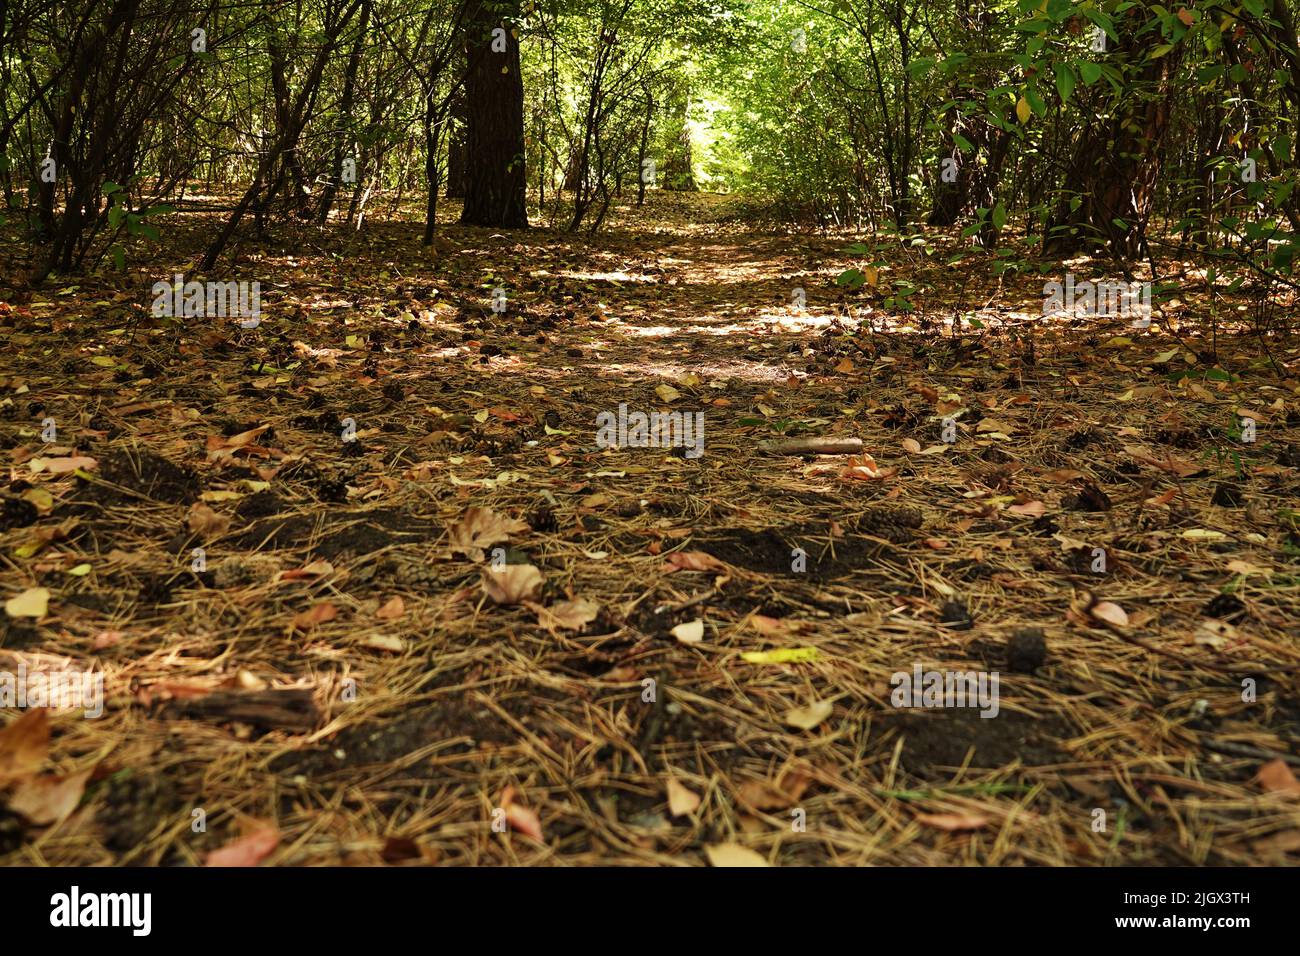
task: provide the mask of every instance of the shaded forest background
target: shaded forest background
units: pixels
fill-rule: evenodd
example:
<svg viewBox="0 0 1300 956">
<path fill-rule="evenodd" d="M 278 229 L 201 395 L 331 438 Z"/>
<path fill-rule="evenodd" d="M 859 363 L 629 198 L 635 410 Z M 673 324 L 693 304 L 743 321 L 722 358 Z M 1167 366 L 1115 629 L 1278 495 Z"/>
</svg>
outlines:
<svg viewBox="0 0 1300 956">
<path fill-rule="evenodd" d="M 1039 0 L 952 5 L 910 0 L 694 3 L 677 0 L 554 0 L 542 3 L 356 1 L 176 4 L 162 0 L 0 0 L 0 180 L 9 217 L 28 246 L 26 280 L 110 264 L 123 271 L 148 258 L 169 213 L 219 210 L 201 267 L 210 273 L 244 227 L 258 233 L 281 217 L 360 224 L 415 200 L 424 203 L 431 241 L 440 196 L 462 199 L 464 223 L 508 227 L 539 223 L 574 230 L 600 230 L 614 199 L 651 188 L 743 191 L 758 214 L 792 225 L 848 227 L 907 238 L 918 225 L 953 226 L 989 250 L 995 271 L 1026 268 L 1013 253 L 997 251 L 1010 228 L 1052 255 L 1092 246 L 1127 261 L 1153 258 L 1163 242 L 1289 286 L 1300 200 L 1296 193 L 1300 52 L 1291 0 L 1208 1 L 1188 4 Z"/>
</svg>

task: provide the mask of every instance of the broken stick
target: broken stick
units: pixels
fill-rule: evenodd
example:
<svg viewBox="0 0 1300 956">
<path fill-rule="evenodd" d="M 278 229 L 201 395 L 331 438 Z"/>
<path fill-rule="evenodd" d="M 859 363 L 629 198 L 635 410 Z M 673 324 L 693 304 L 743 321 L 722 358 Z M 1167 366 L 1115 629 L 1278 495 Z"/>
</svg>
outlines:
<svg viewBox="0 0 1300 956">
<path fill-rule="evenodd" d="M 808 454 L 831 455 L 849 455 L 863 453 L 862 439 L 853 438 L 802 437 L 759 442 L 759 450 L 767 454 L 784 455 L 804 455 Z"/>
</svg>

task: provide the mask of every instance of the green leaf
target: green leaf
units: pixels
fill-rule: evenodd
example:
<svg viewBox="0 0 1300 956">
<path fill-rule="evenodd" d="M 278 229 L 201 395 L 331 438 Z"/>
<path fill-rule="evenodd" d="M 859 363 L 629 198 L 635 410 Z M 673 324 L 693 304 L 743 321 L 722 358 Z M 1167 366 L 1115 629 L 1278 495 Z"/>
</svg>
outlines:
<svg viewBox="0 0 1300 956">
<path fill-rule="evenodd" d="M 1085 84 L 1089 86 L 1093 85 L 1102 76 L 1102 68 L 1100 64 L 1085 61 L 1079 64 L 1080 74 Z"/>
<path fill-rule="evenodd" d="M 1004 203 L 998 201 L 992 212 L 992 220 L 995 228 L 1000 231 L 1006 224 L 1008 216 Z"/>
<path fill-rule="evenodd" d="M 1056 88 L 1063 104 L 1067 102 L 1076 85 L 1075 75 L 1069 64 L 1061 62 L 1056 65 Z"/>
</svg>

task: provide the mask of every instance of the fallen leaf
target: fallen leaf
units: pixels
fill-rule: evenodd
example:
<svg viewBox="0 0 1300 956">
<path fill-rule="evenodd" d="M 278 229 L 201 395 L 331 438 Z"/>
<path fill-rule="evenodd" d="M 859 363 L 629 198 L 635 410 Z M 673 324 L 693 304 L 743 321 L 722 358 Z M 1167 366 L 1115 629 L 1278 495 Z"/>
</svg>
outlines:
<svg viewBox="0 0 1300 956">
<path fill-rule="evenodd" d="M 914 439 L 906 438 L 902 440 L 901 444 L 904 451 L 910 454 L 917 454 L 921 452 L 922 446 Z"/>
<path fill-rule="evenodd" d="M 672 628 L 670 632 L 679 642 L 690 645 L 701 642 L 704 634 L 704 624 L 702 620 L 697 619 L 692 621 L 680 624 Z"/>
<path fill-rule="evenodd" d="M 709 553 L 698 551 L 678 551 L 667 555 L 664 570 L 669 572 L 678 570 L 701 571 L 715 571 L 724 572 L 728 570 L 727 566 Z"/>
<path fill-rule="evenodd" d="M 192 533 L 205 540 L 220 536 L 227 531 L 231 523 L 229 518 L 219 514 L 200 501 L 193 504 L 187 515 L 187 526 Z"/>
<path fill-rule="evenodd" d="M 6 601 L 5 608 L 7 615 L 14 618 L 24 617 L 39 618 L 44 617 L 47 613 L 50 596 L 49 589 L 38 587 L 28 589 Z"/>
<path fill-rule="evenodd" d="M 669 777 L 666 785 L 670 815 L 676 817 L 687 816 L 694 812 L 701 804 L 701 798 L 673 777 Z"/>
<path fill-rule="evenodd" d="M 811 730 L 831 716 L 835 705 L 829 701 L 816 701 L 804 707 L 791 709 L 784 715 L 784 722 L 788 725 L 804 730 Z"/>
<path fill-rule="evenodd" d="M 749 623 L 756 631 L 765 636 L 785 636 L 801 632 L 807 629 L 808 625 L 804 622 L 786 619 L 778 619 L 759 614 L 753 614 L 749 619 Z"/>
<path fill-rule="evenodd" d="M 291 581 L 309 578 L 326 576 L 333 573 L 334 567 L 330 562 L 323 560 L 316 560 L 301 568 L 277 573 L 274 579 L 276 581 Z"/>
<path fill-rule="evenodd" d="M 980 421 L 976 428 L 976 434 L 993 433 L 1009 434 L 1014 430 L 1013 426 L 992 418 L 985 418 Z"/>
<path fill-rule="evenodd" d="M 1160 495 L 1145 499 L 1145 504 L 1149 506 L 1156 507 L 1168 505 L 1178 493 L 1178 488 L 1171 488 Z"/>
<path fill-rule="evenodd" d="M 664 403 L 670 403 L 681 397 L 681 393 L 675 388 L 667 383 L 663 383 L 656 387 L 655 393 Z"/>
<path fill-rule="evenodd" d="M 292 628 L 302 631 L 310 630 L 318 625 L 332 620 L 337 617 L 337 608 L 331 602 L 325 601 L 317 604 L 294 615 L 292 622 Z"/>
<path fill-rule="evenodd" d="M 915 817 L 915 821 L 923 825 L 951 832 L 979 829 L 985 826 L 990 822 L 988 818 L 978 814 L 952 813 L 950 814 L 919 814 Z"/>
<path fill-rule="evenodd" d="M 1091 606 L 1088 610 L 1091 615 L 1101 621 L 1120 627 L 1128 627 L 1129 619 L 1125 610 L 1118 605 L 1111 602 L 1102 601 Z"/>
<path fill-rule="evenodd" d="M 882 469 L 869 454 L 864 453 L 858 456 L 850 456 L 847 460 L 847 464 L 840 472 L 840 477 L 848 479 L 865 480 L 876 480 L 889 477 L 894 473 L 896 469 Z"/>
<path fill-rule="evenodd" d="M 505 818 L 511 828 L 540 842 L 545 842 L 539 817 L 533 810 L 511 802 L 505 809 Z"/>
<path fill-rule="evenodd" d="M 95 468 L 98 462 L 93 458 L 84 456 L 75 456 L 71 457 L 43 458 L 32 458 L 28 464 L 33 473 L 47 472 L 54 475 L 70 473 L 78 469 L 87 470 Z"/>
<path fill-rule="evenodd" d="M 377 634 L 368 636 L 362 641 L 362 645 L 372 649 L 395 653 L 400 653 L 404 651 L 406 646 L 404 641 L 398 636 Z"/>
<path fill-rule="evenodd" d="M 485 548 L 508 540 L 511 535 L 528 531 L 529 527 L 526 522 L 498 514 L 485 507 L 470 507 L 460 519 L 448 529 L 453 551 L 465 553 L 475 560 L 481 560 Z"/>
<path fill-rule="evenodd" d="M 558 601 L 547 610 L 551 618 L 558 627 L 570 630 L 580 630 L 593 621 L 599 616 L 600 605 L 585 599 L 580 598 L 573 600 Z"/>
<path fill-rule="evenodd" d="M 485 568 L 481 570 L 483 590 L 494 603 L 501 605 L 517 605 L 535 598 L 543 585 L 543 578 L 539 570 L 532 565 L 507 564 L 499 570 Z"/>
<path fill-rule="evenodd" d="M 1254 778 L 1264 790 L 1270 792 L 1293 793 L 1300 794 L 1300 782 L 1296 778 L 1292 770 L 1284 760 L 1279 758 L 1268 762 L 1261 767 Z"/>
<path fill-rule="evenodd" d="M 742 659 L 751 663 L 786 663 L 811 662 L 819 659 L 818 649 L 814 647 L 799 647 L 797 648 L 788 648 L 765 651 L 757 651 L 745 652 L 741 654 Z"/>
<path fill-rule="evenodd" d="M 401 618 L 405 612 L 404 600 L 400 596 L 394 596 L 382 605 L 376 612 L 375 617 L 381 620 L 395 620 Z"/>
<path fill-rule="evenodd" d="M 1046 507 L 1042 501 L 1036 500 L 1021 504 L 1011 505 L 1006 509 L 1011 513 L 1023 516 L 1036 517 L 1043 516 L 1046 512 Z"/>
<path fill-rule="evenodd" d="M 715 845 L 707 845 L 705 849 L 706 855 L 711 865 L 715 867 L 769 867 L 768 863 L 761 855 L 754 851 L 735 843 L 724 843 Z"/>
<path fill-rule="evenodd" d="M 206 865 L 210 867 L 249 867 L 256 866 L 278 846 L 281 836 L 278 830 L 274 826 L 264 825 L 216 850 L 208 852 L 205 859 Z"/>
<path fill-rule="evenodd" d="M 15 790 L 9 801 L 9 809 L 18 813 L 37 826 L 46 826 L 59 823 L 75 810 L 80 802 L 94 768 L 66 776 L 49 776 L 33 777 L 22 782 Z"/>
<path fill-rule="evenodd" d="M 36 774 L 48 754 L 50 739 L 48 712 L 47 708 L 33 708 L 0 730 L 0 786 Z"/>
</svg>

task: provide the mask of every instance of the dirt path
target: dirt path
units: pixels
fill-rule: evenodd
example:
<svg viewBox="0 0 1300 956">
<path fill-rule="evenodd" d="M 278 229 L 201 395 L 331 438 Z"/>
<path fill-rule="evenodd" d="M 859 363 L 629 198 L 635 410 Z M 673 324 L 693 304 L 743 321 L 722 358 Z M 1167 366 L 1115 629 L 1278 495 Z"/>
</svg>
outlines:
<svg viewBox="0 0 1300 956">
<path fill-rule="evenodd" d="M 1166 334 L 1033 327 L 1022 291 L 994 301 L 991 320 L 954 335 L 942 323 L 994 294 L 966 287 L 973 264 L 884 270 L 933 282 L 917 316 L 894 315 L 871 290 L 847 295 L 833 280 L 852 260 L 841 238 L 770 236 L 719 222 L 727 207 L 702 196 L 667 201 L 596 239 L 446 228 L 431 255 L 414 244 L 415 227 L 380 225 L 347 240 L 315 233 L 244 249 L 231 277 L 262 282 L 265 321 L 253 331 L 215 320 L 155 321 L 133 306 L 150 282 L 54 289 L 6 313 L 4 452 L 11 467 L 0 544 L 3 596 L 49 591 L 43 615 L 5 616 L 0 671 L 94 667 L 105 675 L 102 718 L 55 712 L 48 744 L 28 717 L 46 781 L 79 773 L 54 811 L 0 810 L 0 863 L 196 863 L 224 845 L 238 862 L 702 864 L 752 852 L 776 864 L 1295 863 L 1300 815 L 1283 767 L 1299 762 L 1295 391 L 1259 364 L 1228 381 L 1170 376 L 1189 366 Z M 597 416 L 627 410 L 703 415 L 704 448 L 598 448 Z M 979 706 L 894 707 L 896 684 L 915 671 L 985 675 Z M 847 460 L 759 455 L 757 442 L 793 434 L 858 436 L 868 454 Z M 1260 438 L 1247 446 L 1229 432 L 1239 407 L 1258 412 Z M 863 316 L 893 332 L 845 335 Z M 56 441 L 41 442 L 42 419 L 56 420 Z M 494 288 L 505 289 L 505 312 L 490 311 Z"/>
</svg>

